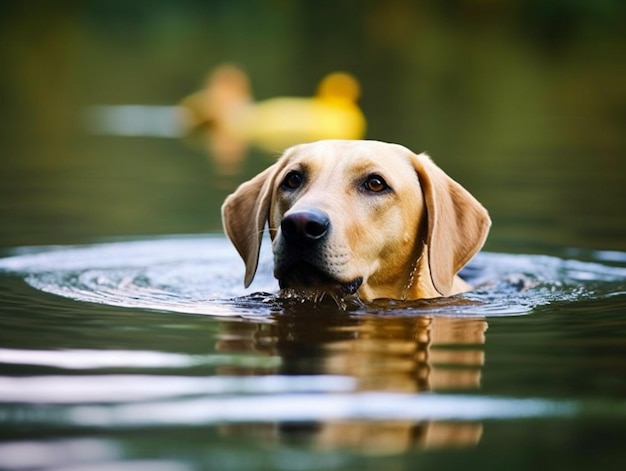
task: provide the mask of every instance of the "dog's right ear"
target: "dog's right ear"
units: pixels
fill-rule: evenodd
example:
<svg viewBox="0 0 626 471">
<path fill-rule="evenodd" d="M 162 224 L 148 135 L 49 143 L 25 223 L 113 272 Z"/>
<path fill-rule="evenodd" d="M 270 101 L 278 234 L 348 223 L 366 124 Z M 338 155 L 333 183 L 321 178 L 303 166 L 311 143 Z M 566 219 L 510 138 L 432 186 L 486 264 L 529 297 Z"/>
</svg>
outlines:
<svg viewBox="0 0 626 471">
<path fill-rule="evenodd" d="M 268 219 L 270 209 L 273 183 L 278 164 L 274 164 L 270 167 L 250 180 L 240 185 L 235 192 L 227 197 L 221 208 L 223 226 L 226 234 L 233 244 L 244 261 L 246 268 L 244 282 L 246 288 L 251 284 L 257 270 L 259 253 L 265 224 Z"/>
<path fill-rule="evenodd" d="M 487 236 L 491 223 L 487 210 L 465 189 L 445 173 L 425 154 L 416 155 L 412 154 L 412 158 L 423 193 L 427 218 L 427 232 L 425 241 L 428 248 L 428 259 L 431 278 L 434 287 L 443 297 L 451 294 L 455 275 L 482 247 Z"/>
</svg>

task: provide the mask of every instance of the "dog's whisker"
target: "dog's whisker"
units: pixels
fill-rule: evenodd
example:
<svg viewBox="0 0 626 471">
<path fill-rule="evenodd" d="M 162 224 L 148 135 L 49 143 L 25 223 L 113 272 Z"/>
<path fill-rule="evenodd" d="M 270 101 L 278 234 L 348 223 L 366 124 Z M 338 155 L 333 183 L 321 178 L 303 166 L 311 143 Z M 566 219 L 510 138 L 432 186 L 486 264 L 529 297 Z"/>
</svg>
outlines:
<svg viewBox="0 0 626 471">
<path fill-rule="evenodd" d="M 420 253 L 414 263 L 410 272 L 407 284 L 403 290 L 401 300 L 406 300 L 409 294 L 409 292 L 413 285 L 414 284 L 417 270 L 417 268 L 422 258 L 422 254 Z"/>
</svg>

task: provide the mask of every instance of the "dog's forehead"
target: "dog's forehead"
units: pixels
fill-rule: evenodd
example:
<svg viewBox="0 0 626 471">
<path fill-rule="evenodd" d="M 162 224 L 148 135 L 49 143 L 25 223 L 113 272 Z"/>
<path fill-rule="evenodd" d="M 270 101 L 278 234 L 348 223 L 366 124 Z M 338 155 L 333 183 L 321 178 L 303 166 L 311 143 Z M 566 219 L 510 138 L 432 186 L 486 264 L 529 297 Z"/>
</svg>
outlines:
<svg viewBox="0 0 626 471">
<path fill-rule="evenodd" d="M 391 169 L 396 166 L 406 169 L 410 168 L 409 156 L 411 152 L 402 146 L 375 141 L 350 141 L 330 140 L 300 145 L 287 154 L 288 165 L 296 165 L 304 167 L 313 172 L 330 172 L 337 175 L 342 174 L 367 172 L 374 168 Z"/>
</svg>

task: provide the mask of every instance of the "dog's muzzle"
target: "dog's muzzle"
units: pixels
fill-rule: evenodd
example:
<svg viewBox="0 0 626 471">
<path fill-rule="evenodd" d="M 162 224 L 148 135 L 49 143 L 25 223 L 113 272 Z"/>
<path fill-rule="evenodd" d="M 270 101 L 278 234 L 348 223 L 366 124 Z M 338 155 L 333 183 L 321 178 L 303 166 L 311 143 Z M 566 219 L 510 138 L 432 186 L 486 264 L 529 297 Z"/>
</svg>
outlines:
<svg viewBox="0 0 626 471">
<path fill-rule="evenodd" d="M 326 290 L 342 294 L 355 294 L 362 283 L 362 277 L 345 282 L 337 278 L 330 267 L 326 250 L 327 239 L 331 231 L 331 224 L 329 216 L 322 210 L 313 209 L 296 211 L 285 216 L 281 222 L 281 240 L 275 252 L 275 275 L 279 282 L 281 289 L 292 288 L 314 290 Z"/>
<path fill-rule="evenodd" d="M 298 246 L 310 246 L 325 238 L 330 229 L 330 220 L 327 214 L 320 210 L 304 210 L 302 211 L 294 212 L 284 217 L 281 223 L 281 228 L 283 236 L 289 244 L 294 244 Z"/>
</svg>

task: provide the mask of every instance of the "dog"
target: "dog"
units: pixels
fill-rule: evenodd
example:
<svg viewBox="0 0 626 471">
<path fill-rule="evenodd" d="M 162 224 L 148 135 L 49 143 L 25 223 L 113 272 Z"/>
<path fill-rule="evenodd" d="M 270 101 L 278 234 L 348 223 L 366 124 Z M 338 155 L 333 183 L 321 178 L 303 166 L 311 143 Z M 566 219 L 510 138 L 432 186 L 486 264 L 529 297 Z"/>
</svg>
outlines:
<svg viewBox="0 0 626 471">
<path fill-rule="evenodd" d="M 244 284 L 247 288 L 255 276 L 264 227 L 268 225 L 274 259 L 274 274 L 282 290 L 326 293 L 335 296 L 355 295 L 364 302 L 380 298 L 410 300 L 450 296 L 473 289 L 456 274 L 484 245 L 491 223 L 487 210 L 466 190 L 445 173 L 425 154 L 416 154 L 401 145 L 368 140 L 324 140 L 290 147 L 274 164 L 236 189 L 222 204 L 222 221 L 226 234 L 246 264 Z"/>
</svg>

